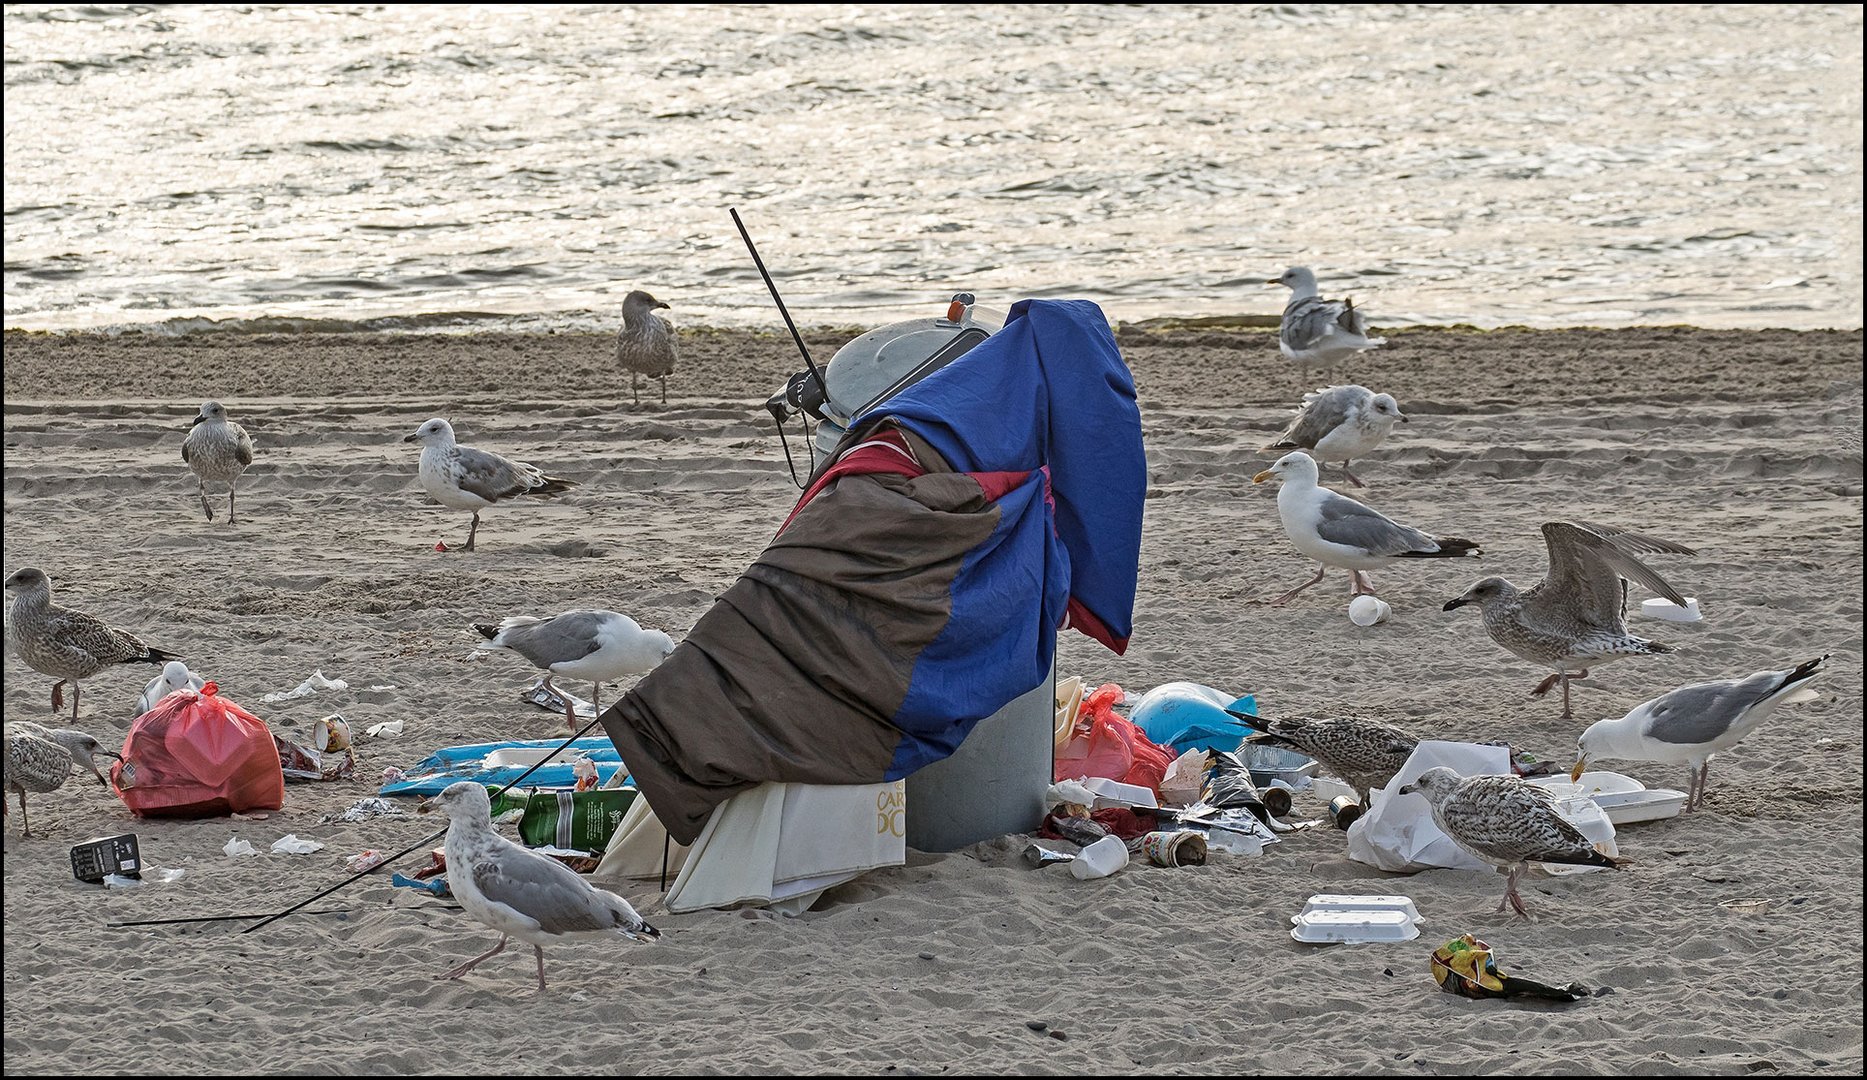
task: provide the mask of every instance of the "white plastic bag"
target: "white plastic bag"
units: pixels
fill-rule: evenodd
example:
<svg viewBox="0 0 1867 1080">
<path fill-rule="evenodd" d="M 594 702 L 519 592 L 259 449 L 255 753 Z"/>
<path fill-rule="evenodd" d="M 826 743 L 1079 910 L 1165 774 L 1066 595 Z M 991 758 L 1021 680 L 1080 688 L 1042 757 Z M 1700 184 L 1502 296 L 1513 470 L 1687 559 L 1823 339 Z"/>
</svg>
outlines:
<svg viewBox="0 0 1867 1080">
<path fill-rule="evenodd" d="M 1412 755 L 1385 787 L 1374 790 L 1369 797 L 1372 803 L 1348 830 L 1348 853 L 1351 858 L 1389 872 L 1412 872 L 1435 868 L 1494 869 L 1463 850 L 1435 824 L 1427 798 L 1417 793 L 1398 795 L 1398 789 L 1435 766 L 1445 766 L 1464 776 L 1510 774 L 1509 748 L 1501 746 L 1439 741 L 1420 741 Z"/>
</svg>

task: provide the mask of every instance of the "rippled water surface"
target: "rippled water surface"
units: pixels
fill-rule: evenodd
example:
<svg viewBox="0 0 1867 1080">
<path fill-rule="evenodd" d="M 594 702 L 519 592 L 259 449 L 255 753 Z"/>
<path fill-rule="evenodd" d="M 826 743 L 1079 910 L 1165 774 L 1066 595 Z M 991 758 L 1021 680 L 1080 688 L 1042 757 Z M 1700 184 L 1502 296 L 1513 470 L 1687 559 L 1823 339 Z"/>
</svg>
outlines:
<svg viewBox="0 0 1867 1080">
<path fill-rule="evenodd" d="M 1375 322 L 1861 326 L 1862 17 L 1860 7 L 916 7 L 409 7 L 8 7 L 5 12 L 5 325 L 40 329 L 272 317 L 441 326 L 468 312 L 526 325 L 611 326 L 629 288 L 651 288 L 688 323 L 774 325 L 775 315 L 726 213 L 738 206 L 800 322 L 869 322 L 968 288 L 996 307 L 1022 295 L 1090 296 L 1117 318 L 1276 312 L 1285 294 L 1259 283 L 1293 262 L 1316 267 L 1329 294 L 1353 293 Z"/>
</svg>

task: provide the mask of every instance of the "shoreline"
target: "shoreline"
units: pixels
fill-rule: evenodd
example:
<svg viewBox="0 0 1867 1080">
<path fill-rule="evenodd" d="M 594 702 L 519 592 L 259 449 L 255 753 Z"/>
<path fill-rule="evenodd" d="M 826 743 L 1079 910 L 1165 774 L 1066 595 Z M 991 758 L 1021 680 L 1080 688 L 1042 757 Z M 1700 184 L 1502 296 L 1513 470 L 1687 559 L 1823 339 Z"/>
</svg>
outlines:
<svg viewBox="0 0 1867 1080">
<path fill-rule="evenodd" d="M 4 334 L 4 389 L 8 411 L 69 401 L 144 400 L 191 406 L 205 399 L 281 398 L 334 399 L 409 397 L 451 405 L 506 399 L 608 405 L 652 417 L 660 404 L 631 405 L 614 365 L 611 333 L 350 334 L 46 335 Z M 1394 329 L 1387 346 L 1360 357 L 1348 375 L 1412 405 L 1453 412 L 1469 406 L 1583 404 L 1625 401 L 1772 400 L 1817 397 L 1833 383 L 1859 379 L 1863 331 L 1656 329 Z M 1116 339 L 1135 376 L 1143 406 L 1228 408 L 1252 405 L 1294 405 L 1305 385 L 1266 329 L 1117 327 Z M 676 372 L 667 380 L 671 404 L 756 408 L 802 364 L 788 333 L 781 330 L 682 330 Z M 800 331 L 820 364 L 860 328 L 816 328 Z"/>
</svg>

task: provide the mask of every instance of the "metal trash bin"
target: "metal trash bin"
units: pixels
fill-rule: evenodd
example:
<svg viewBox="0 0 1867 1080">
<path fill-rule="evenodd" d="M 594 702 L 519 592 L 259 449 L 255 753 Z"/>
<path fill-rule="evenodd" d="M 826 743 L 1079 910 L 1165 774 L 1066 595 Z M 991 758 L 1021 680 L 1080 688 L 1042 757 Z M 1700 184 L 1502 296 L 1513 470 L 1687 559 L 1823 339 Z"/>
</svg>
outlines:
<svg viewBox="0 0 1867 1080">
<path fill-rule="evenodd" d="M 922 851 L 946 852 L 1001 835 L 1034 831 L 1043 819 L 1043 797 L 1052 780 L 1055 712 L 1055 667 L 1042 683 L 980 722 L 952 756 L 924 767 L 906 778 L 906 839 L 909 846 Z"/>
</svg>

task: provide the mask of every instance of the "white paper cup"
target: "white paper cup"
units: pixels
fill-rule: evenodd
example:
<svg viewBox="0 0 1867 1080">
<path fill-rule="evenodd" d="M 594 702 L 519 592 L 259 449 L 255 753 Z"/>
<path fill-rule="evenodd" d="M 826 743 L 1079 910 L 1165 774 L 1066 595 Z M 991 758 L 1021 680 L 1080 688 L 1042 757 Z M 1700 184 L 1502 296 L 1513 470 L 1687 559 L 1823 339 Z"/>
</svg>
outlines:
<svg viewBox="0 0 1867 1080">
<path fill-rule="evenodd" d="M 1374 595 L 1362 594 L 1353 598 L 1348 605 L 1348 618 L 1357 626 L 1368 627 L 1386 621 L 1391 613 L 1391 606 Z"/>
<path fill-rule="evenodd" d="M 1109 835 L 1082 849 L 1070 866 L 1071 874 L 1078 879 L 1085 880 L 1109 876 L 1127 865 L 1130 856 L 1125 842 L 1115 835 Z"/>
</svg>

